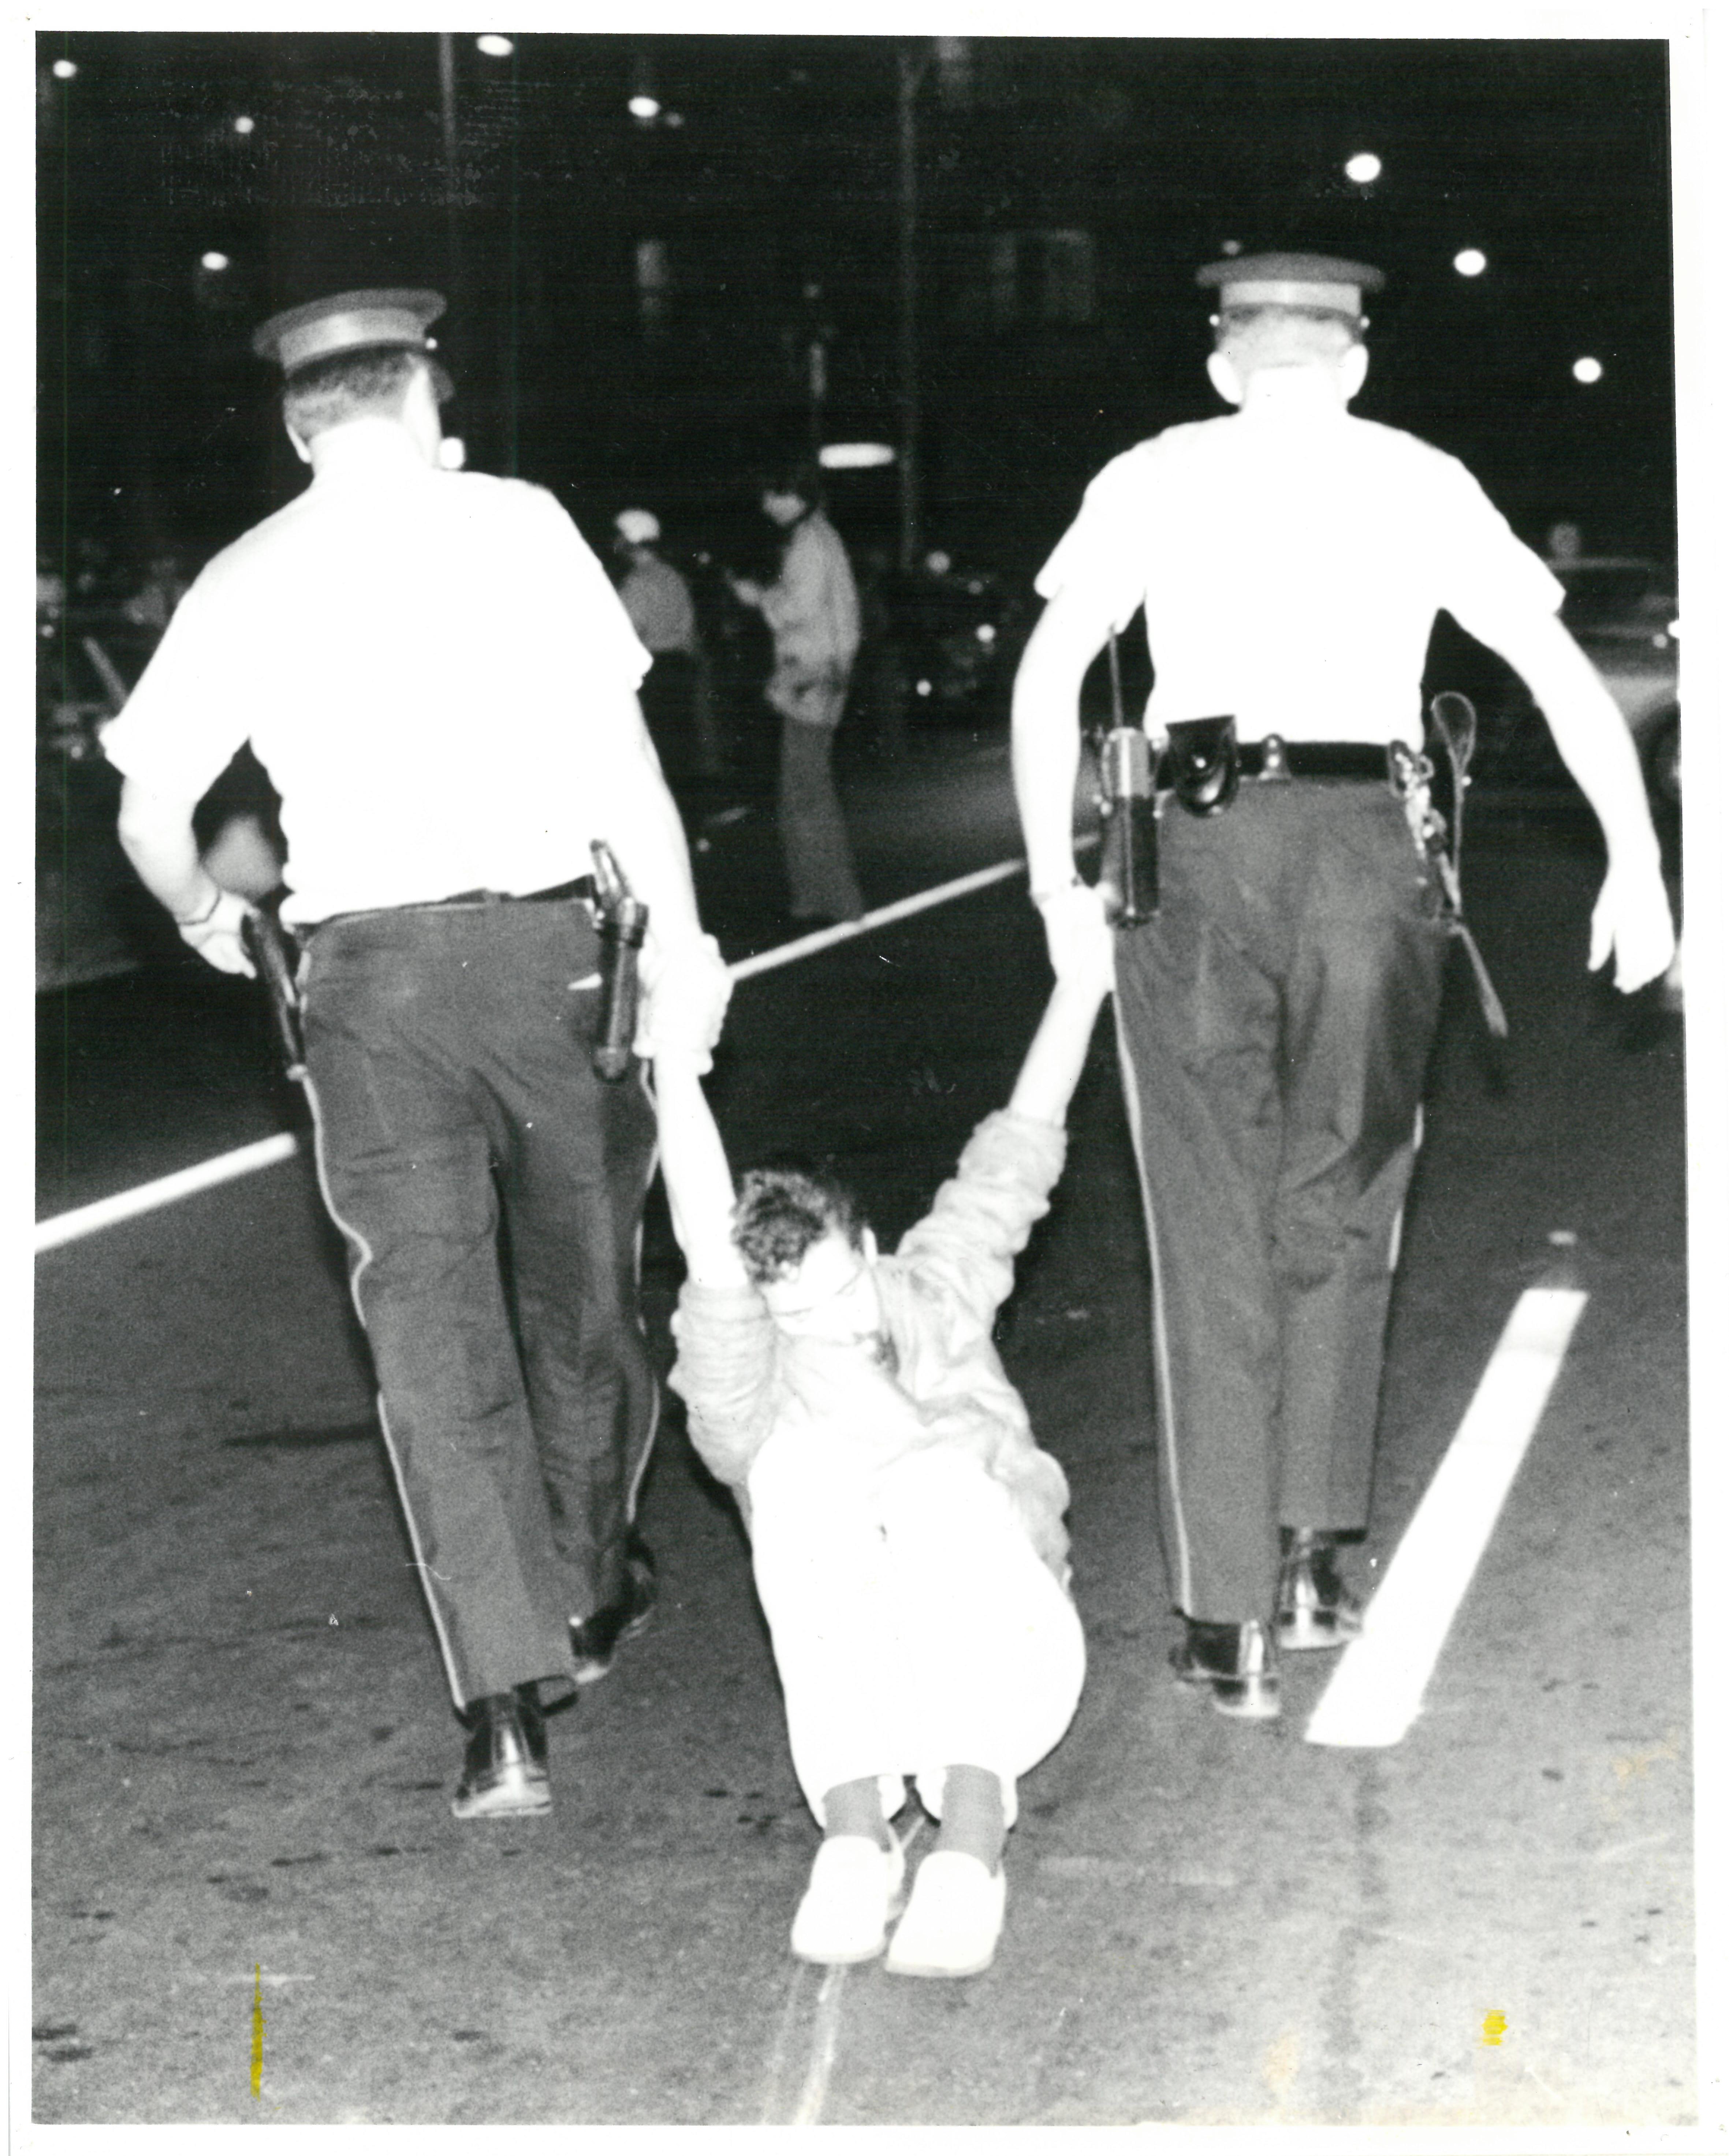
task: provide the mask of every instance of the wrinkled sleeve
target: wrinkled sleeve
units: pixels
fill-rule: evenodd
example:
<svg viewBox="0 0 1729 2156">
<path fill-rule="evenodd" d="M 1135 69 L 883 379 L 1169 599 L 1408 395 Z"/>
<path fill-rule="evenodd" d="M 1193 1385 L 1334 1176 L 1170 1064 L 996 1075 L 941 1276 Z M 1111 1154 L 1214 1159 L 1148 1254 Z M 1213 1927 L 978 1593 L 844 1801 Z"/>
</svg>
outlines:
<svg viewBox="0 0 1729 2156">
<path fill-rule="evenodd" d="M 923 1288 L 937 1291 L 987 1326 L 1013 1286 L 1013 1259 L 1024 1248 L 1032 1227 L 1044 1214 L 1066 1155 L 1066 1132 L 1002 1110 L 989 1115 L 977 1127 L 963 1150 L 955 1176 L 941 1186 L 929 1214 L 902 1238 L 897 1259 L 909 1263 Z"/>
<path fill-rule="evenodd" d="M 1069 590 L 1081 590 L 1109 609 L 1113 629 L 1121 634 L 1145 598 L 1147 517 L 1155 475 L 1147 445 L 1114 458 L 1088 485 L 1079 513 L 1034 581 L 1036 592 L 1048 601 Z"/>
<path fill-rule="evenodd" d="M 100 742 L 108 761 L 124 774 L 156 792 L 193 799 L 200 798 L 225 767 L 249 734 L 254 706 L 253 668 L 268 663 L 266 653 L 252 646 L 245 608 L 229 583 L 208 572 L 186 594 L 121 714 L 103 730 Z"/>
<path fill-rule="evenodd" d="M 538 556 L 536 567 L 551 619 L 562 623 L 587 676 L 599 673 L 634 692 L 653 664 L 602 564 L 562 506 L 547 490 L 520 482 Z"/>
<path fill-rule="evenodd" d="M 772 1427 L 773 1414 L 774 1328 L 768 1310 L 755 1287 L 721 1288 L 686 1281 L 671 1323 L 678 1354 L 668 1383 L 686 1404 L 690 1440 L 710 1472 L 741 1497 L 750 1467 Z"/>
<path fill-rule="evenodd" d="M 1429 535 L 1436 551 L 1439 603 L 1472 634 L 1496 647 L 1503 624 L 1528 618 L 1534 612 L 1554 614 L 1565 596 L 1564 588 L 1539 557 L 1519 539 L 1472 474 L 1452 457 L 1439 456 L 1434 470 Z"/>
</svg>

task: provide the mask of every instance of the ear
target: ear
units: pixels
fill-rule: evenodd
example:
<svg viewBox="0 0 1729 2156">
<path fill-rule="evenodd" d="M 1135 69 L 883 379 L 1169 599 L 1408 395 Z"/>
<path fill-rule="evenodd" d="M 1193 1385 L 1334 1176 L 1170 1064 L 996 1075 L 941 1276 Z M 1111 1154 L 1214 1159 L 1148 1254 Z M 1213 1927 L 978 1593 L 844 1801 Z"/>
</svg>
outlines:
<svg viewBox="0 0 1729 2156">
<path fill-rule="evenodd" d="M 1243 403 L 1244 392 L 1242 380 L 1232 362 L 1221 352 L 1216 350 L 1208 355 L 1206 364 L 1208 377 L 1216 391 L 1224 400 L 1234 405 Z"/>
<path fill-rule="evenodd" d="M 285 420 L 285 429 L 296 455 L 300 461 L 310 465 L 312 461 L 309 444 L 295 429 Z"/>
<path fill-rule="evenodd" d="M 1352 346 L 1338 362 L 1338 374 L 1344 401 L 1347 403 L 1356 397 L 1362 387 L 1368 369 L 1369 357 L 1366 346 L 1360 342 Z"/>
</svg>

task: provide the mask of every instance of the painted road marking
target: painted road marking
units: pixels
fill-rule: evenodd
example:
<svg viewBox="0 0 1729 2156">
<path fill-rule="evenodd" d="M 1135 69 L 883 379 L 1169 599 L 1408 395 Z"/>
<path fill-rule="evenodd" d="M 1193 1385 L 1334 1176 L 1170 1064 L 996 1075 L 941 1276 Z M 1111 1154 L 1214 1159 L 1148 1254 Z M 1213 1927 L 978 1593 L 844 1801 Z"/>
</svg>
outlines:
<svg viewBox="0 0 1729 2156">
<path fill-rule="evenodd" d="M 288 1132 L 219 1156 L 158 1179 L 43 1220 L 35 1224 L 33 1246 L 37 1252 L 56 1247 L 292 1157 L 302 1149 L 300 1135 Z M 837 924 L 737 961 L 727 969 L 736 982 L 796 962 L 875 928 L 896 921 L 1005 880 L 1024 869 L 1024 860 L 1017 856 L 866 912 L 859 921 Z"/>
<path fill-rule="evenodd" d="M 1401 1741 L 1417 1717 L 1428 1681 L 1548 1399 L 1587 1296 L 1576 1288 L 1538 1286 L 1521 1295 L 1491 1357 L 1479 1388 L 1365 1614 L 1362 1635 L 1347 1647 L 1304 1733 L 1307 1742 L 1342 1747 L 1385 1747 Z"/>
<path fill-rule="evenodd" d="M 221 1183 L 254 1173 L 299 1152 L 301 1142 L 295 1132 L 284 1132 L 198 1163 L 151 1182 L 37 1223 L 34 1230 L 34 1249 L 39 1252 L 88 1235 L 131 1217 L 175 1202 Z"/>
</svg>

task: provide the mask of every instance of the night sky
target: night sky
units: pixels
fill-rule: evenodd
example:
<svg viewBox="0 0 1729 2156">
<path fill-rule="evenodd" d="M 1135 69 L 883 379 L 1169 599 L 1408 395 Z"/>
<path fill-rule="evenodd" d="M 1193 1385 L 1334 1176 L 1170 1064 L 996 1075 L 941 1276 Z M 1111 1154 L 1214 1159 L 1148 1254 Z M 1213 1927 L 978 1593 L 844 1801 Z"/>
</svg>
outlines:
<svg viewBox="0 0 1729 2156">
<path fill-rule="evenodd" d="M 432 284 L 454 302 L 441 336 L 460 389 L 451 418 L 477 465 L 543 479 L 589 524 L 640 498 L 695 530 L 738 498 L 753 453 L 809 425 L 808 345 L 824 346 L 827 435 L 896 439 L 901 54 L 914 65 L 920 403 L 926 536 L 1021 568 L 1039 557 L 1103 457 L 1166 424 L 1219 410 L 1201 370 L 1208 333 L 1193 270 L 1227 247 L 1318 246 L 1378 264 L 1390 281 L 1372 309 L 1370 383 L 1357 407 L 1464 455 L 1526 536 L 1571 516 L 1594 548 L 1670 552 L 1675 507 L 1667 47 L 1644 41 L 983 39 L 939 55 L 934 38 L 523 36 L 502 59 L 453 38 L 455 159 L 449 162 L 435 35 L 54 34 L 38 47 L 42 535 L 50 549 L 90 529 L 129 552 L 174 541 L 202 555 L 276 505 L 298 483 L 247 334 L 272 309 L 351 284 Z M 890 483 L 854 481 L 850 502 L 860 519 L 889 512 Z M 1383 161 L 1374 185 L 1353 185 L 1343 165 L 1363 149 Z M 1466 246 L 1488 257 L 1475 279 L 1451 266 Z M 1588 388 L 1570 370 L 1585 355 L 1603 367 Z M 659 103 L 654 121 L 632 119 L 633 94 Z"/>
</svg>

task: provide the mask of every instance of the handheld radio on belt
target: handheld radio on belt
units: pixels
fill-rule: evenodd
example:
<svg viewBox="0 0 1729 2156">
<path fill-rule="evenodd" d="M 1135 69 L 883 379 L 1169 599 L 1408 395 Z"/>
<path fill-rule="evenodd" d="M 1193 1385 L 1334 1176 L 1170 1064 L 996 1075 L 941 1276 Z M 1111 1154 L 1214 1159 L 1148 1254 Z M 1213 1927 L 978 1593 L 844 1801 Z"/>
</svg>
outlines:
<svg viewBox="0 0 1729 2156">
<path fill-rule="evenodd" d="M 601 956 L 601 1016 L 598 1033 L 592 1053 L 595 1073 L 610 1083 L 622 1079 L 629 1067 L 636 1030 L 639 996 L 639 957 L 649 921 L 649 906 L 634 897 L 608 844 L 597 839 L 590 847 L 595 864 Z"/>
</svg>

